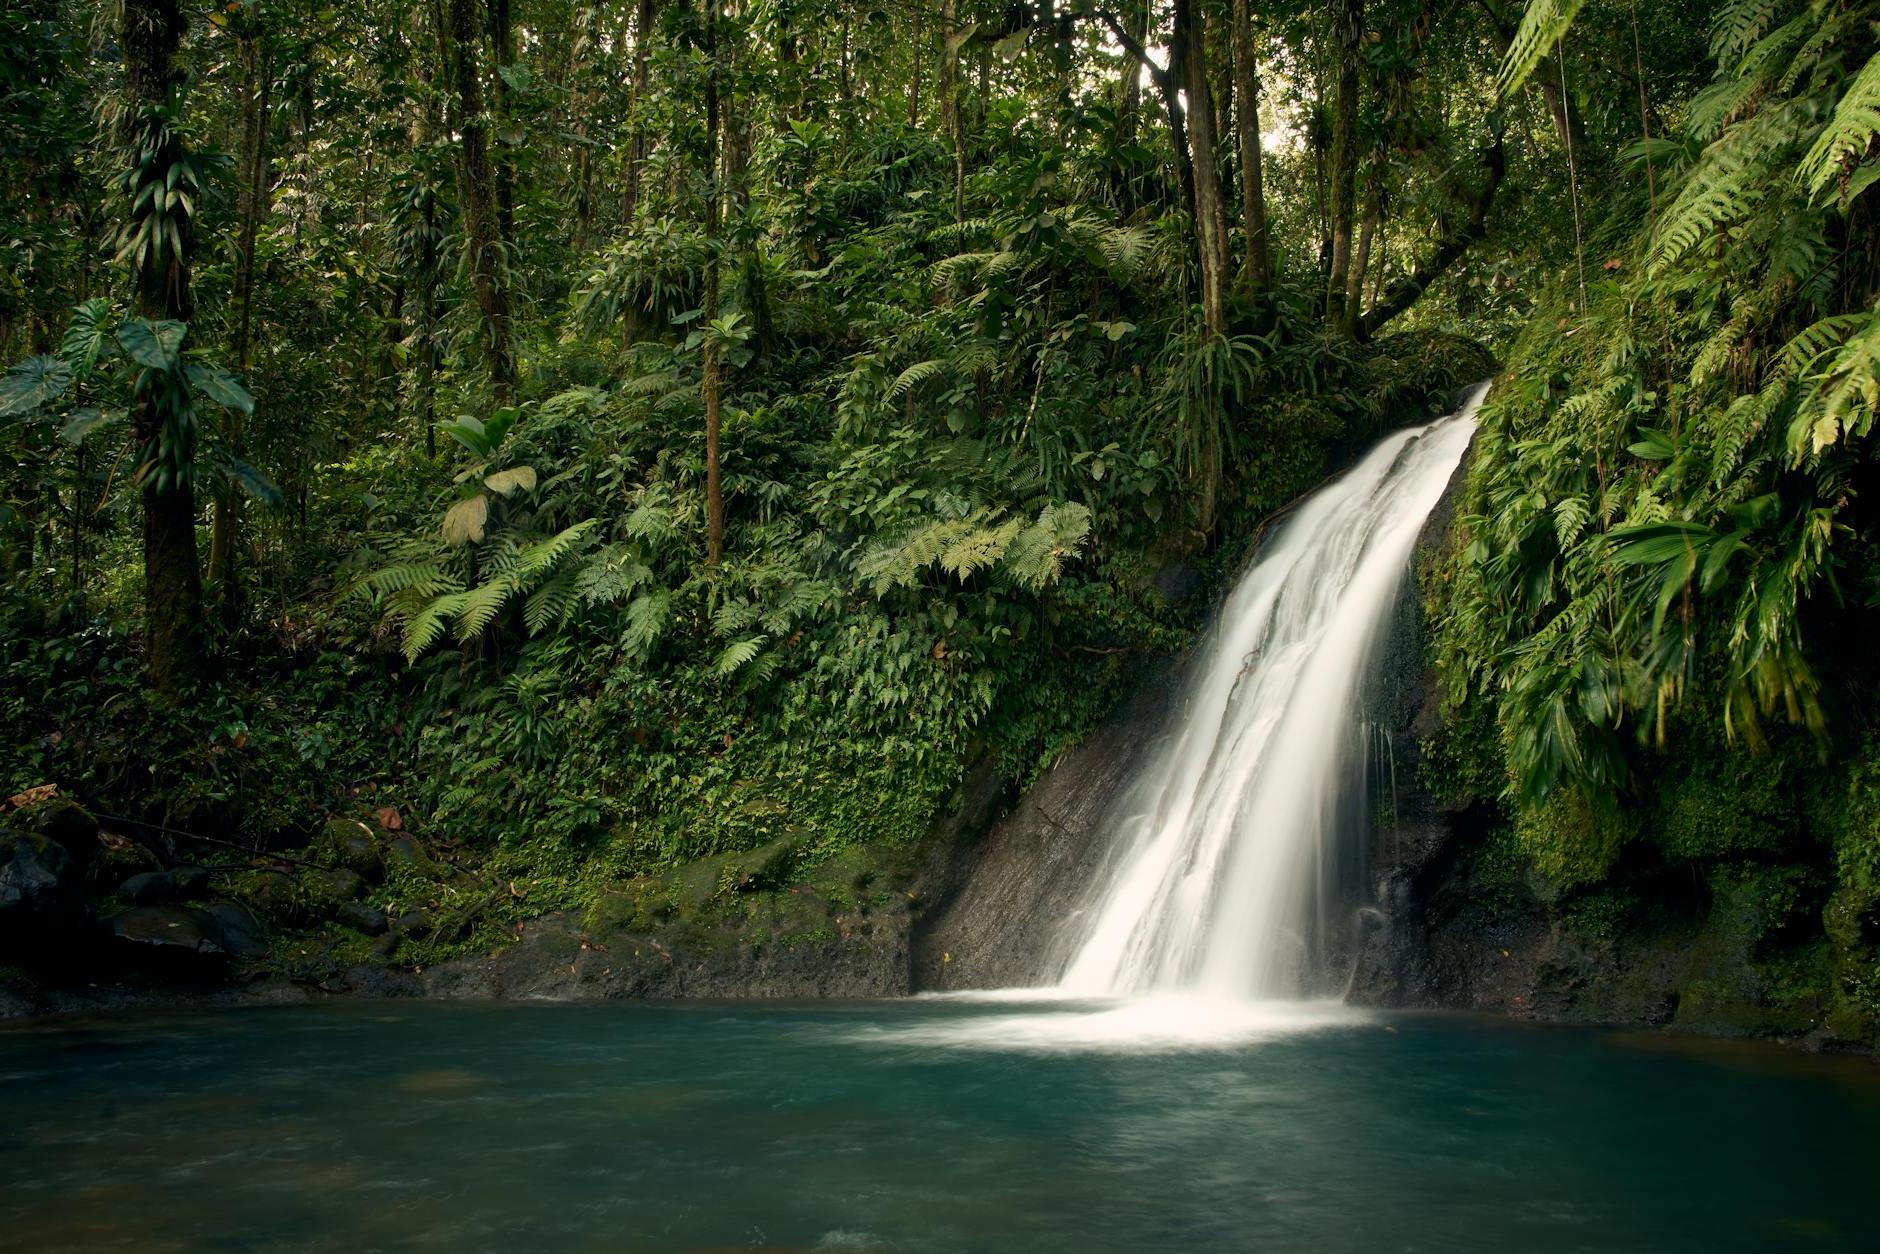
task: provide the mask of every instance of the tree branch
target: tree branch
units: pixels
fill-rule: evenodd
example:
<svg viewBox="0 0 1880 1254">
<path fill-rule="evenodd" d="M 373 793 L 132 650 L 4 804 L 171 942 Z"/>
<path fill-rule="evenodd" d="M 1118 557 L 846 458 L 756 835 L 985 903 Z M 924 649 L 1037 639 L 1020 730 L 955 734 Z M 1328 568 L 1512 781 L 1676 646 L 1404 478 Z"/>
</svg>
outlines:
<svg viewBox="0 0 1880 1254">
<path fill-rule="evenodd" d="M 1408 276 L 1397 281 L 1362 319 L 1359 325 L 1360 338 L 1369 339 L 1388 322 L 1408 310 L 1474 244 L 1485 236 L 1487 219 L 1504 177 L 1506 166 L 1502 132 L 1497 127 L 1492 143 L 1483 156 L 1488 180 L 1473 205 L 1467 222 L 1444 237 L 1427 259 Z"/>
</svg>

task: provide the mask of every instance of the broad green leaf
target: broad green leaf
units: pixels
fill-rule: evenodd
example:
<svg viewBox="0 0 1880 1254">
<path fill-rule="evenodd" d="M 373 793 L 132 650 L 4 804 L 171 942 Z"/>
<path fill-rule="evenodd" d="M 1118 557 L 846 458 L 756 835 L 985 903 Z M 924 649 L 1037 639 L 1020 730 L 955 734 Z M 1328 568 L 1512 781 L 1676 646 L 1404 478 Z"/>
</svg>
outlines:
<svg viewBox="0 0 1880 1254">
<path fill-rule="evenodd" d="M 254 412 L 254 398 L 235 376 L 219 368 L 191 363 L 185 368 L 192 387 L 224 407 L 248 415 Z"/>
<path fill-rule="evenodd" d="M 62 395 L 73 383 L 73 370 L 65 361 L 46 355 L 34 355 L 8 370 L 0 380 L 0 417 L 19 417 L 30 413 Z"/>
<path fill-rule="evenodd" d="M 224 454 L 219 457 L 221 473 L 229 483 L 240 488 L 258 501 L 272 508 L 278 507 L 284 499 L 279 487 L 257 468 L 237 458 Z"/>
<path fill-rule="evenodd" d="M 59 437 L 70 445 L 79 445 L 94 432 L 107 428 L 124 420 L 125 414 L 120 410 L 103 411 L 90 406 L 74 411 L 59 431 Z"/>
<path fill-rule="evenodd" d="M 518 466 L 499 471 L 486 477 L 483 482 L 490 490 L 500 495 L 507 496 L 518 490 L 533 491 L 537 484 L 537 476 L 535 470 L 528 466 Z"/>
<path fill-rule="evenodd" d="M 463 415 L 454 421 L 437 424 L 439 429 L 474 455 L 487 457 L 492 445 L 483 423 L 472 415 Z"/>
<path fill-rule="evenodd" d="M 152 322 L 144 319 L 131 319 L 122 324 L 116 334 L 118 343 L 132 360 L 150 369 L 167 370 L 174 368 L 188 328 L 184 322 L 169 320 Z"/>
<path fill-rule="evenodd" d="M 62 340 L 60 355 L 74 370 L 81 379 L 89 375 L 95 367 L 109 338 L 106 321 L 110 314 L 109 302 L 102 298 L 94 297 L 82 302 L 75 308 L 72 321 Z"/>
<path fill-rule="evenodd" d="M 448 543 L 459 544 L 481 541 L 485 535 L 489 511 L 489 498 L 481 492 L 474 496 L 456 503 L 445 515 L 441 525 L 442 536 Z"/>
</svg>

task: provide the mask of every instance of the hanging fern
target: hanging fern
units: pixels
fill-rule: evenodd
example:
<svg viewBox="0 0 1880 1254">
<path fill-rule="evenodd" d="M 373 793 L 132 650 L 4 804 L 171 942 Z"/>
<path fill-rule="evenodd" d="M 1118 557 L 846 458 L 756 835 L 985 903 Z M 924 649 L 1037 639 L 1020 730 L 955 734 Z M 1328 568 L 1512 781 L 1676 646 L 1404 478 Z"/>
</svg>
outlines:
<svg viewBox="0 0 1880 1254">
<path fill-rule="evenodd" d="M 1850 83 L 1832 117 L 1804 158 L 1800 173 L 1811 194 L 1817 197 L 1839 180 L 1848 184 L 1847 200 L 1871 182 L 1880 168 L 1874 161 L 1876 139 L 1880 139 L 1880 53 L 1870 58 Z"/>
<path fill-rule="evenodd" d="M 1565 35 L 1584 4 L 1585 0 L 1529 0 L 1508 50 L 1497 72 L 1494 84 L 1496 95 L 1503 100 L 1509 99 L 1522 87 L 1538 65 Z"/>
</svg>

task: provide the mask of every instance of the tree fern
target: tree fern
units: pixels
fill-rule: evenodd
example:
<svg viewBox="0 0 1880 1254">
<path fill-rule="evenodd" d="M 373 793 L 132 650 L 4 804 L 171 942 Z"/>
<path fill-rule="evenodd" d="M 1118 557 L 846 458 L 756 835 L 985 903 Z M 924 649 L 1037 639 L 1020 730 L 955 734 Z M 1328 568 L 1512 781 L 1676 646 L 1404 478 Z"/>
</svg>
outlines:
<svg viewBox="0 0 1880 1254">
<path fill-rule="evenodd" d="M 1046 506 L 1032 525 L 1019 532 L 1003 555 L 1006 572 L 1020 586 L 1036 590 L 1055 582 L 1061 575 L 1063 563 L 1080 550 L 1091 529 L 1091 513 L 1083 504 L 1073 502 Z"/>
<path fill-rule="evenodd" d="M 578 601 L 578 582 L 580 570 L 574 566 L 553 574 L 530 593 L 524 605 L 524 619 L 526 627 L 532 635 L 540 635 L 567 622 Z"/>
<path fill-rule="evenodd" d="M 736 672 L 757 657 L 767 640 L 766 636 L 756 635 L 737 640 L 726 646 L 719 654 L 713 666 L 713 673 L 721 677 L 728 676 Z"/>
</svg>

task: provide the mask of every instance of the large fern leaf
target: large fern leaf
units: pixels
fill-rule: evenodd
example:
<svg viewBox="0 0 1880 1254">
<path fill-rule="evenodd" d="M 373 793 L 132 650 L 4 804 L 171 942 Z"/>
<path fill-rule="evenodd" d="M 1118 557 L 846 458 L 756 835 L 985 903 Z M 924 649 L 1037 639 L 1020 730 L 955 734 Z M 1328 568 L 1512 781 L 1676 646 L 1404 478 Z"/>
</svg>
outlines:
<svg viewBox="0 0 1880 1254">
<path fill-rule="evenodd" d="M 1880 53 L 1870 58 L 1848 86 L 1832 117 L 1802 162 L 1800 174 L 1811 194 L 1817 197 L 1840 178 L 1852 176 L 1857 166 L 1873 160 L 1876 138 L 1880 138 Z"/>
<path fill-rule="evenodd" d="M 1585 0 L 1529 0 L 1514 37 L 1497 73 L 1494 86 L 1498 97 L 1508 99 L 1523 86 L 1540 62 L 1567 32 L 1583 5 Z"/>
</svg>

